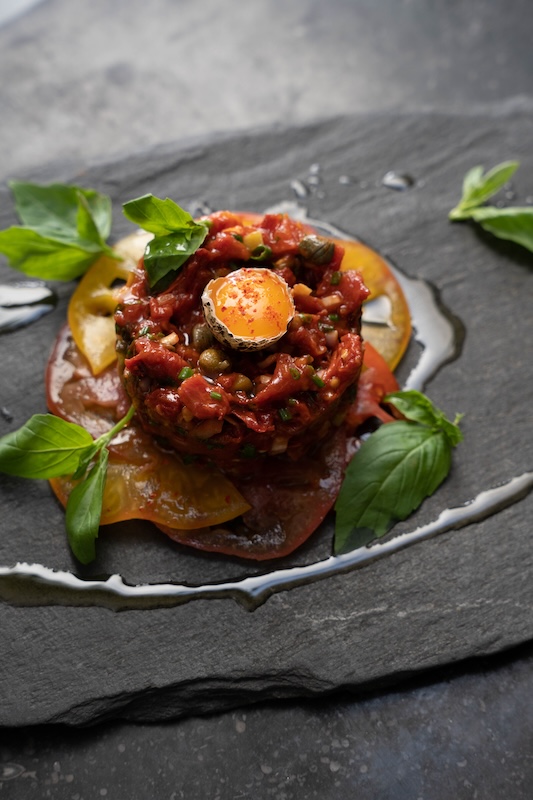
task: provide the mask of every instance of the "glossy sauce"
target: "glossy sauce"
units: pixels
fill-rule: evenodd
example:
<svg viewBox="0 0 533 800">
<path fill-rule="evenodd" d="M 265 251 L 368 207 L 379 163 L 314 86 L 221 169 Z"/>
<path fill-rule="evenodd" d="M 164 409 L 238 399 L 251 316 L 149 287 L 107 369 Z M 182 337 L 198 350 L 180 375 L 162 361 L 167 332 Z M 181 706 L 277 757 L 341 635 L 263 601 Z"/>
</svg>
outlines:
<svg viewBox="0 0 533 800">
<path fill-rule="evenodd" d="M 40 281 L 26 281 L 12 284 L 0 284 L 0 333 L 7 333 L 30 324 L 51 311 L 55 307 L 57 300 L 55 293 Z"/>
</svg>

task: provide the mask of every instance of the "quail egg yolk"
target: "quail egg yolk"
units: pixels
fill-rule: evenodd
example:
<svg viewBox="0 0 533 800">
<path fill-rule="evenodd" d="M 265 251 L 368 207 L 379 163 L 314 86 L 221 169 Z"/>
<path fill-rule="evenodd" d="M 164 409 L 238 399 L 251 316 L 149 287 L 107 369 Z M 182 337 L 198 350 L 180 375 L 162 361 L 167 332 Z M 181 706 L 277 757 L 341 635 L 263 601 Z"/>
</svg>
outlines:
<svg viewBox="0 0 533 800">
<path fill-rule="evenodd" d="M 223 277 L 214 279 L 207 285 L 202 298 L 205 316 L 216 337 L 231 345 L 236 346 L 248 343 L 254 346 L 261 344 L 265 346 L 276 341 L 283 336 L 294 314 L 294 305 L 288 284 L 269 268 L 241 268 Z"/>
</svg>

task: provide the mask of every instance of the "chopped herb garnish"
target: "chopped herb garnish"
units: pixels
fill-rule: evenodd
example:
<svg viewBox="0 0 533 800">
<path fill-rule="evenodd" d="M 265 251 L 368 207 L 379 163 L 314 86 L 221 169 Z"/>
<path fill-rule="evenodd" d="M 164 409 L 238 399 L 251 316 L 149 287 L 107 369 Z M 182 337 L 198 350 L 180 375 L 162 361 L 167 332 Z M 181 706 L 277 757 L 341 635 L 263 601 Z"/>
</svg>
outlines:
<svg viewBox="0 0 533 800">
<path fill-rule="evenodd" d="M 241 243 L 245 242 L 244 241 L 242 234 L 234 233 L 232 235 L 235 240 Z"/>
<path fill-rule="evenodd" d="M 330 283 L 330 284 L 335 286 L 340 284 L 342 273 L 339 271 L 334 271 L 331 276 Z"/>
<path fill-rule="evenodd" d="M 317 374 L 315 374 L 311 376 L 312 381 L 314 382 L 317 387 L 322 388 L 325 386 L 325 381 Z"/>
<path fill-rule="evenodd" d="M 280 408 L 278 411 L 279 415 L 282 420 L 282 421 L 286 422 L 292 419 L 292 415 L 290 411 L 286 408 Z"/>
<path fill-rule="evenodd" d="M 219 392 L 215 390 L 211 391 L 210 392 L 210 397 L 213 399 L 217 400 L 221 400 L 222 398 L 222 394 Z"/>
<path fill-rule="evenodd" d="M 180 370 L 180 371 L 178 375 L 178 379 L 183 381 L 190 377 L 194 374 L 192 369 L 190 367 L 186 366 Z"/>
<path fill-rule="evenodd" d="M 335 322 L 339 321 L 340 317 L 338 313 L 331 313 L 328 315 L 329 319 L 333 322 Z"/>
<path fill-rule="evenodd" d="M 265 245 L 258 245 L 251 253 L 251 259 L 257 261 L 265 261 L 270 259 L 272 255 L 272 251 L 271 248 Z"/>
<path fill-rule="evenodd" d="M 255 446 L 247 442 L 241 449 L 240 453 L 243 458 L 252 458 L 256 456 L 256 450 Z"/>
<path fill-rule="evenodd" d="M 295 380 L 299 380 L 301 376 L 300 372 L 299 371 L 296 367 L 291 367 L 289 370 L 291 377 Z"/>
</svg>

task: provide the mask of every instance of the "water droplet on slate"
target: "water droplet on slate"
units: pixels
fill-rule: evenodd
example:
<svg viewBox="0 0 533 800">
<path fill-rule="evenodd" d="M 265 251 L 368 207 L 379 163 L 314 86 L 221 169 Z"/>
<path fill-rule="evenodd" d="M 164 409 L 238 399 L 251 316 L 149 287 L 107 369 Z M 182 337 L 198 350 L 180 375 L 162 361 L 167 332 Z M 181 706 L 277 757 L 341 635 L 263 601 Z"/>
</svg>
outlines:
<svg viewBox="0 0 533 800">
<path fill-rule="evenodd" d="M 415 183 L 414 179 L 410 175 L 406 174 L 398 173 L 394 171 L 388 171 L 382 179 L 382 185 L 387 188 L 398 191 L 403 191 L 412 187 Z"/>
<path fill-rule="evenodd" d="M 296 197 L 301 198 L 307 197 L 309 193 L 308 187 L 299 179 L 295 179 L 290 182 L 290 185 Z"/>
</svg>

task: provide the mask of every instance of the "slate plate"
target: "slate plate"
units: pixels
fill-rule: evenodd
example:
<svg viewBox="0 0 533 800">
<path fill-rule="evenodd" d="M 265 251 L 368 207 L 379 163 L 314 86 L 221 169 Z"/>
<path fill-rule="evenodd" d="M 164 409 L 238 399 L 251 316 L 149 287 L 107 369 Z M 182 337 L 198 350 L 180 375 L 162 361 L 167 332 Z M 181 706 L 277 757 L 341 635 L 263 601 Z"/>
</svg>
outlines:
<svg viewBox="0 0 533 800">
<path fill-rule="evenodd" d="M 115 612 L 103 607 L 44 606 L 22 607 L 4 602 L 0 607 L 1 724 L 14 726 L 52 722 L 86 724 L 112 717 L 151 721 L 216 710 L 267 698 L 311 695 L 393 682 L 424 669 L 504 649 L 533 636 L 531 605 L 533 496 L 462 530 L 444 533 L 363 567 L 277 593 L 251 613 L 230 598 L 201 599 L 173 608 Z M 144 192 L 171 196 L 184 205 L 205 202 L 211 207 L 256 210 L 294 198 L 311 174 L 320 180 L 302 200 L 312 216 L 332 223 L 377 247 L 408 275 L 429 279 L 438 287 L 444 302 L 467 326 L 461 357 L 446 366 L 431 382 L 426 391 L 449 415 L 463 411 L 465 443 L 456 451 L 453 472 L 445 484 L 400 531 L 434 520 L 442 509 L 467 503 L 480 493 L 531 470 L 532 256 L 446 219 L 458 198 L 463 175 L 469 167 L 517 156 L 523 163 L 514 187 L 521 204 L 532 191 L 531 116 L 378 115 L 350 117 L 286 131 L 264 132 L 190 142 L 83 169 L 62 165 L 25 177 L 34 181 L 70 180 L 110 193 L 116 205 L 114 234 L 118 237 L 131 229 L 120 213 L 120 203 Z M 129 584 L 171 582 L 194 585 L 235 579 L 281 566 L 310 564 L 330 555 L 331 524 L 290 560 L 258 569 L 230 559 L 187 551 L 143 525 L 124 525 L 101 532 L 98 563 L 79 574 L 96 577 L 120 573 Z M 45 483 L 2 478 L 0 565 L 35 561 L 57 570 L 76 569 L 65 545 L 63 518 Z M 51 344 L 65 313 L 70 286 L 58 288 L 60 302 L 55 311 L 28 327 L 2 337 L 1 434 L 13 429 L 44 408 L 42 374 Z M 386 189 L 380 181 L 389 169 L 412 175 L 416 183 L 403 192 Z M 3 187 L 1 227 L 15 222 Z M 15 278 L 6 267 L 0 279 Z"/>
</svg>

